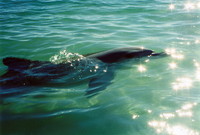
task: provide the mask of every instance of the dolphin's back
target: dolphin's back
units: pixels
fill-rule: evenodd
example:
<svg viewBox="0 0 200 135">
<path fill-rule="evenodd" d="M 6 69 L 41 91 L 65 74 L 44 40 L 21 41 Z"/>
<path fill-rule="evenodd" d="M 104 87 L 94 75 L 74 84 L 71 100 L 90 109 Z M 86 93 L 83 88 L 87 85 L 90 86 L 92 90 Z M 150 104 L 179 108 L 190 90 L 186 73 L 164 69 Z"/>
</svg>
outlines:
<svg viewBox="0 0 200 135">
<path fill-rule="evenodd" d="M 127 48 L 119 48 L 92 54 L 86 55 L 83 59 L 71 61 L 69 62 L 67 61 L 63 63 L 56 64 L 48 61 L 37 61 L 25 59 L 21 58 L 9 57 L 3 59 L 3 64 L 8 66 L 7 72 L 0 77 L 0 87 L 11 87 L 16 88 L 14 87 L 29 86 L 40 85 L 54 83 L 52 84 L 57 84 L 64 83 L 64 84 L 73 82 L 73 80 L 78 81 L 86 80 L 90 80 L 88 87 L 86 95 L 89 97 L 105 89 L 108 85 L 112 83 L 112 79 L 114 78 L 114 70 L 116 65 L 111 63 L 117 63 L 127 59 L 136 58 L 148 57 L 153 56 L 160 56 L 165 53 L 155 53 L 151 50 L 135 47 L 129 47 Z"/>
<path fill-rule="evenodd" d="M 150 54 L 154 51 L 150 50 L 147 50 L 143 48 L 139 47 L 127 47 L 123 48 L 118 48 L 110 50 L 97 53 L 87 56 L 90 58 L 95 58 L 100 60 L 106 63 L 113 63 L 118 62 L 122 60 L 131 58 L 136 57 L 140 57 L 147 52 L 149 54 Z"/>
</svg>

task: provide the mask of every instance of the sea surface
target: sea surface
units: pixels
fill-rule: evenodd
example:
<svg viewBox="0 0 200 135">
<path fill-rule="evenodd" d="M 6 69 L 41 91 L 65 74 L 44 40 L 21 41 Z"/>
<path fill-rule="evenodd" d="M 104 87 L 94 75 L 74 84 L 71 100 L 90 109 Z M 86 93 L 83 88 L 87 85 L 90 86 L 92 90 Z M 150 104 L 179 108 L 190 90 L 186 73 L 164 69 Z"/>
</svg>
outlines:
<svg viewBox="0 0 200 135">
<path fill-rule="evenodd" d="M 138 62 L 132 61 L 120 64 L 120 68 L 116 69 L 115 73 L 115 77 L 112 82 L 105 90 L 90 98 L 84 96 L 86 90 L 89 82 L 77 83 L 70 85 L 40 86 L 32 88 L 26 88 L 32 90 L 5 98 L 1 97 L 0 110 L 0 134 L 3 135 L 200 135 L 200 42 L 200 0 L 84 0 L 0 0 L 0 75 L 4 74 L 8 68 L 1 62 L 3 58 L 11 56 L 35 60 L 58 62 L 62 59 L 70 59 L 69 56 L 79 56 L 116 48 L 125 47 L 142 47 L 154 50 L 157 52 L 167 52 L 170 56 L 161 58 L 151 59 L 144 59 Z M 1 94 L 7 90 L 0 90 Z"/>
</svg>

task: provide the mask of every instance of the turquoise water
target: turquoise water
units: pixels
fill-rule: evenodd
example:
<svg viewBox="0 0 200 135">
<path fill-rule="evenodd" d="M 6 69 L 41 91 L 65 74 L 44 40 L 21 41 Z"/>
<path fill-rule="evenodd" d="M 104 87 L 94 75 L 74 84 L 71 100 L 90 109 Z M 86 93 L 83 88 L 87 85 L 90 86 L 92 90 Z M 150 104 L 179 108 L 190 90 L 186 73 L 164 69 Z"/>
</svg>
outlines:
<svg viewBox="0 0 200 135">
<path fill-rule="evenodd" d="M 116 70 L 115 77 L 110 86 L 99 94 L 89 99 L 84 96 L 84 92 L 87 88 L 87 82 L 64 86 L 40 87 L 34 89 L 30 92 L 5 99 L 0 105 L 1 114 L 1 130 L 2 135 L 84 135 L 155 135 L 159 134 L 166 135 L 200 135 L 200 97 L 200 22 L 200 1 L 195 0 L 191 1 L 185 0 L 181 1 L 171 0 L 114 0 L 110 1 L 100 0 L 65 0 L 0 0 L 0 22 L 1 28 L 0 45 L 0 58 L 11 56 L 26 58 L 33 60 L 44 60 L 48 61 L 54 56 L 65 50 L 72 53 L 87 54 L 120 47 L 140 46 L 157 51 L 165 51 L 171 56 L 159 59 L 154 59 L 138 62 L 131 61 L 127 63 L 123 64 L 121 68 Z M 0 74 L 5 73 L 7 67 L 3 65 L 1 60 L 0 65 Z"/>
</svg>

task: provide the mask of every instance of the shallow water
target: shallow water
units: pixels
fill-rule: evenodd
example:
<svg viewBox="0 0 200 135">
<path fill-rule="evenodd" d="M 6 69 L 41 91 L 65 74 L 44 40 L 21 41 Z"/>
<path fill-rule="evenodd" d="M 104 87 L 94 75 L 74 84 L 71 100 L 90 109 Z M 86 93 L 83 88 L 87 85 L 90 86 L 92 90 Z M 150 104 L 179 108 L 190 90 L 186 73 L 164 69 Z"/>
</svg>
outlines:
<svg viewBox="0 0 200 135">
<path fill-rule="evenodd" d="M 107 1 L 101 0 L 88 0 L 84 1 L 76 0 L 6 0 L 0 0 L 0 6 L 1 10 L 0 19 L 1 26 L 0 47 L 1 59 L 5 57 L 12 56 L 37 60 L 49 61 L 54 56 L 65 50 L 72 53 L 87 54 L 120 47 L 140 46 L 154 50 L 158 52 L 165 51 L 171 55 L 170 57 L 160 58 L 137 62 L 131 61 L 121 64 L 122 67 L 116 70 L 114 79 L 107 89 L 103 91 L 99 94 L 89 99 L 84 96 L 87 86 L 87 82 L 68 85 L 61 85 L 34 87 L 29 88 L 29 92 L 7 98 L 0 104 L 1 118 L 1 131 L 3 135 L 25 135 L 29 134 L 38 135 L 64 135 L 68 134 L 79 135 L 109 135 L 113 134 L 118 135 L 155 135 L 159 134 L 170 135 L 200 135 L 200 118 L 199 114 L 200 98 L 200 52 L 200 4 L 198 0 L 188 1 L 162 0 L 139 0 L 135 1 L 127 0 L 122 1 L 118 0 Z M 7 67 L 0 62 L 1 74 L 5 73 Z"/>
</svg>

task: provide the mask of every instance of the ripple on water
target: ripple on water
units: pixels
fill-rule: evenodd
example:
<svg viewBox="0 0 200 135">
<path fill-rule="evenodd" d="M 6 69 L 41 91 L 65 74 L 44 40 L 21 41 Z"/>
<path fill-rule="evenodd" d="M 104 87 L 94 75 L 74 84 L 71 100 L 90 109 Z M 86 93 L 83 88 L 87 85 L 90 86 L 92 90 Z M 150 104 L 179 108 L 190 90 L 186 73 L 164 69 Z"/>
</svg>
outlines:
<svg viewBox="0 0 200 135">
<path fill-rule="evenodd" d="M 66 50 L 72 53 L 86 54 L 114 48 L 129 46 L 141 46 L 158 51 L 166 50 L 171 56 L 166 58 L 149 60 L 148 62 L 140 61 L 136 64 L 133 60 L 128 65 L 122 64 L 125 67 L 117 70 L 115 78 L 110 86 L 104 91 L 90 100 L 84 97 L 84 90 L 87 89 L 87 82 L 83 84 L 59 86 L 32 88 L 39 91 L 32 91 L 13 98 L 8 98 L 1 107 L 5 119 L 10 119 L 12 122 L 7 125 L 3 123 L 5 128 L 4 133 L 9 134 L 10 132 L 19 131 L 19 134 L 30 134 L 29 128 L 35 134 L 53 134 L 56 130 L 61 134 L 66 134 L 66 129 L 68 134 L 85 134 L 76 132 L 85 130 L 87 134 L 98 134 L 103 131 L 107 134 L 168 134 L 177 135 L 188 134 L 195 135 L 200 133 L 199 124 L 199 85 L 199 49 L 199 27 L 200 29 L 199 1 L 180 1 L 158 0 L 154 1 L 146 0 L 139 0 L 135 1 L 127 0 L 123 1 L 119 0 L 114 0 L 110 1 L 100 0 L 93 1 L 89 0 L 84 1 L 76 0 L 40 0 L 36 1 L 30 0 L 9 0 L 0 2 L 1 13 L 0 17 L 1 27 L 1 45 L 0 49 L 1 57 L 13 56 L 45 61 L 54 56 L 62 50 Z M 40 118 L 42 121 L 44 117 L 61 118 L 59 122 L 34 122 L 29 118 Z M 13 119 L 20 119 L 27 118 L 31 124 L 23 121 L 19 122 L 15 125 Z M 2 74 L 7 68 L 1 63 Z M 63 130 L 61 125 L 54 125 L 51 123 L 64 123 Z M 32 123 L 40 125 L 43 129 L 34 127 Z M 17 127 L 14 130 L 6 129 L 6 127 Z M 105 125 L 113 126 L 107 131 Z M 23 128 L 29 126 L 26 132 Z M 55 130 L 54 132 L 50 133 L 51 128 Z"/>
</svg>

